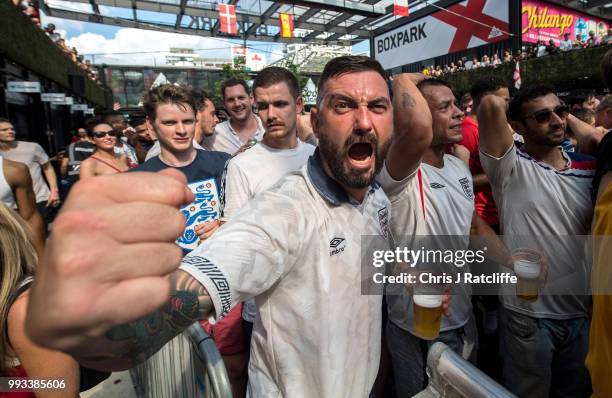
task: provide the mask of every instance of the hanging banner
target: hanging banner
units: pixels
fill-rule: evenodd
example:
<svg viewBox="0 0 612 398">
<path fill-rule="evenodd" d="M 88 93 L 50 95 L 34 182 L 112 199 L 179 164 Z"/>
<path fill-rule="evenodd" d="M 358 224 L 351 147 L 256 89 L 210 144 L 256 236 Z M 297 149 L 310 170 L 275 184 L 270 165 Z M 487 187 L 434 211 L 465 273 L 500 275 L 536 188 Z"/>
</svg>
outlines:
<svg viewBox="0 0 612 398">
<path fill-rule="evenodd" d="M 416 62 L 508 39 L 509 22 L 509 5 L 508 1 L 492 0 L 468 0 L 453 5 L 374 37 L 374 57 L 382 64 L 385 69 L 389 69 Z"/>
<path fill-rule="evenodd" d="M 557 46 L 563 38 L 564 33 L 569 33 L 569 39 L 574 40 L 579 36 L 586 42 L 589 31 L 593 31 L 597 36 L 602 37 L 606 35 L 608 29 L 612 26 L 606 20 L 553 4 L 535 0 L 523 0 L 521 14 L 522 42 L 535 43 L 540 40 L 548 43 L 552 38 Z"/>
</svg>

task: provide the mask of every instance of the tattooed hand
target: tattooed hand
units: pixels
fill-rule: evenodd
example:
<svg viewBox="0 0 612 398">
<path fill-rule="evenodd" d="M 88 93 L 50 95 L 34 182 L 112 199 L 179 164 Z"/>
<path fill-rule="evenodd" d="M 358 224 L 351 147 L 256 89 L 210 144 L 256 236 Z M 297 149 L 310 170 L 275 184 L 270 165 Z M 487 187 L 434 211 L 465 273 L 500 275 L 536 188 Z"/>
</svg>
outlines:
<svg viewBox="0 0 612 398">
<path fill-rule="evenodd" d="M 141 350 L 145 356 L 161 340 L 168 339 L 195 319 L 201 303 L 205 302 L 205 293 L 199 284 L 192 286 L 189 281 L 181 280 L 180 270 L 168 277 L 178 266 L 183 253 L 173 242 L 183 232 L 185 220 L 177 208 L 193 199 L 192 193 L 187 189 L 185 175 L 175 170 L 169 169 L 159 173 L 130 173 L 96 177 L 81 181 L 75 185 L 54 225 L 54 229 L 38 268 L 31 296 L 26 327 L 29 335 L 38 344 L 70 353 L 78 360 L 89 364 L 103 358 L 107 361 L 100 368 L 128 367 L 136 359 L 128 357 Z M 116 329 L 105 335 L 113 326 L 123 325 L 129 322 L 141 325 Z"/>
</svg>

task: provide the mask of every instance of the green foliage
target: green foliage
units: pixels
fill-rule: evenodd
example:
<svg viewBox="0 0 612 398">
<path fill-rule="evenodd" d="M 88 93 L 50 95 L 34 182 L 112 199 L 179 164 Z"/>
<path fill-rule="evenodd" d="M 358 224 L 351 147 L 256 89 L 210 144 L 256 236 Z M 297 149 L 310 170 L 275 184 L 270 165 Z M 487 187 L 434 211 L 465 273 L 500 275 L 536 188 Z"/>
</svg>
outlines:
<svg viewBox="0 0 612 398">
<path fill-rule="evenodd" d="M 85 73 L 67 57 L 61 51 L 46 35 L 42 30 L 34 24 L 16 7 L 8 0 L 0 0 L 0 52 L 12 61 L 34 72 L 42 77 L 52 80 L 65 88 L 70 90 L 69 75 L 85 75 Z M 105 104 L 105 91 L 89 78 L 85 78 L 85 99 L 101 106 Z"/>
<path fill-rule="evenodd" d="M 300 91 L 301 92 L 308 81 L 308 77 L 303 74 L 298 70 L 298 66 L 292 63 L 287 66 L 287 67 L 297 78 L 298 80 Z"/>
<path fill-rule="evenodd" d="M 234 58 L 234 67 L 230 64 L 223 65 L 222 72 L 222 79 L 214 83 L 214 92 L 210 94 L 215 104 L 222 104 L 221 86 L 224 80 L 228 79 L 233 77 L 243 79 L 248 82 L 251 78 L 247 73 L 245 69 L 245 65 L 246 59 L 244 56 L 239 56 Z"/>
</svg>

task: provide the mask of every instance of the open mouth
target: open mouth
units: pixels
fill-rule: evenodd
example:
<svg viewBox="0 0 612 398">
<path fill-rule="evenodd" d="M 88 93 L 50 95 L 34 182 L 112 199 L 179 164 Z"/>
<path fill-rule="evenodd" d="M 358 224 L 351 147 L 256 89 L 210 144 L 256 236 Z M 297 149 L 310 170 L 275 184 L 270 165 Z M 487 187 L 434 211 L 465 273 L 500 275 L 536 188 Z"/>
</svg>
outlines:
<svg viewBox="0 0 612 398">
<path fill-rule="evenodd" d="M 363 142 L 353 144 L 349 147 L 348 156 L 351 163 L 358 166 L 362 166 L 369 165 L 371 159 L 374 152 L 373 145 L 370 143 Z"/>
</svg>

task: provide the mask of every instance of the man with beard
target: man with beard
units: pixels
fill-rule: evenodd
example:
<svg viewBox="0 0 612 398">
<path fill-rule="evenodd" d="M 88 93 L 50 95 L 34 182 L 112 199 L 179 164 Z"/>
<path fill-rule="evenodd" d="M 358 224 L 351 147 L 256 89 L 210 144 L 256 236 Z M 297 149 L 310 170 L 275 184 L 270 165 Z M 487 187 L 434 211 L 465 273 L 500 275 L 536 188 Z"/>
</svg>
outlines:
<svg viewBox="0 0 612 398">
<path fill-rule="evenodd" d="M 414 132 L 408 117 L 414 103 L 407 101 L 399 85 L 392 105 L 385 72 L 377 61 L 359 55 L 335 58 L 326 65 L 319 82 L 317 106 L 310 115 L 321 144 L 306 166 L 256 197 L 200 246 L 180 261 L 180 252 L 170 242 L 181 233 L 184 221 L 174 208 L 191 200 L 180 177 L 171 170 L 156 175 L 132 173 L 78 184 L 67 202 L 43 266 L 39 270 L 30 303 L 28 331 L 37 343 L 71 352 L 81 363 L 108 369 L 126 369 L 157 351 L 163 344 L 199 318 L 221 319 L 238 303 L 254 296 L 261 319 L 253 331 L 249 381 L 250 396 L 364 397 L 369 394 L 377 374 L 380 354 L 382 296 L 361 294 L 361 236 L 370 235 L 388 236 L 388 199 L 374 179 L 381 168 L 392 138 L 394 109 L 401 116 L 396 127 L 398 141 L 429 142 L 428 132 Z M 394 171 L 416 169 L 425 147 L 396 153 L 388 163 L 393 177 L 400 180 L 406 176 Z M 73 250 L 87 241 L 101 250 L 84 257 Z"/>
<path fill-rule="evenodd" d="M 530 248 L 543 253 L 549 264 L 547 283 L 541 287 L 537 301 L 529 302 L 518 298 L 511 286 L 502 285 L 503 310 L 500 324 L 500 351 L 502 362 L 503 384 L 512 392 L 521 398 L 555 396 L 582 397 L 590 395 L 590 381 L 585 365 L 588 342 L 590 299 L 588 292 L 590 261 L 585 261 L 584 245 L 576 236 L 589 234 L 593 209 L 591 198 L 591 185 L 595 164 L 593 158 L 575 153 L 568 153 L 560 146 L 564 139 L 569 110 L 548 86 L 532 86 L 519 91 L 510 102 L 508 113 L 512 128 L 525 139 L 521 149 L 515 146 L 506 118 L 506 101 L 496 95 L 485 95 L 478 109 L 481 159 L 483 168 L 489 179 L 500 214 L 500 230 L 507 242 L 519 242 L 521 248 Z M 570 235 L 572 239 L 554 238 L 559 235 Z"/>
<path fill-rule="evenodd" d="M 233 78 L 229 78 L 221 85 L 221 92 L 223 100 L 223 105 L 230 116 L 229 120 L 215 125 L 214 134 L 204 136 L 203 145 L 204 149 L 224 152 L 234 156 L 241 148 L 248 147 L 251 140 L 258 141 L 262 139 L 265 130 L 259 118 L 252 113 L 253 99 L 249 87 L 243 79 Z"/>
</svg>

